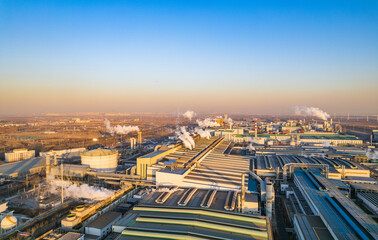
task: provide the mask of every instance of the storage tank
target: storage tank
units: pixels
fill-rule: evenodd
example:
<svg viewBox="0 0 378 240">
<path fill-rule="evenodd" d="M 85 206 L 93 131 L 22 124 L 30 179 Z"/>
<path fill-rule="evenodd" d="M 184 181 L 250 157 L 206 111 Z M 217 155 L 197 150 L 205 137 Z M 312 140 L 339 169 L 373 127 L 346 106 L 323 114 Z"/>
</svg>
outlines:
<svg viewBox="0 0 378 240">
<path fill-rule="evenodd" d="M 81 153 L 81 163 L 84 165 L 88 165 L 91 169 L 96 171 L 99 172 L 113 172 L 116 170 L 118 163 L 118 151 L 114 149 L 112 150 L 99 148 L 99 149 L 92 150 Z"/>
<path fill-rule="evenodd" d="M 17 218 L 11 215 L 8 215 L 2 219 L 1 224 L 1 228 L 4 232 L 5 231 L 9 230 L 17 226 Z"/>
</svg>

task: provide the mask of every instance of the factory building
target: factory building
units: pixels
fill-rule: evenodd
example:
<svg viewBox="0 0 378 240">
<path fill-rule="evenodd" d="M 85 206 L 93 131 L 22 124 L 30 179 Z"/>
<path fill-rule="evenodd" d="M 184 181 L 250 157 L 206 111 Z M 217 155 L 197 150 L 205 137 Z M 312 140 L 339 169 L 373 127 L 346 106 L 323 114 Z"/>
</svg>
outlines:
<svg viewBox="0 0 378 240">
<path fill-rule="evenodd" d="M 252 158 L 253 165 L 251 166 L 256 174 L 262 177 L 269 177 L 277 179 L 281 179 L 287 173 L 285 169 L 286 168 L 293 164 L 319 164 L 327 166 L 328 172 L 328 178 L 337 179 L 348 177 L 370 177 L 370 171 L 357 164 L 350 161 L 345 160 L 338 158 L 334 158 L 332 159 L 321 156 L 316 156 L 308 157 L 296 155 L 288 154 L 290 155 L 285 154 L 281 155 L 258 155 Z"/>
<path fill-rule="evenodd" d="M 0 165 L 0 175 L 6 178 L 9 178 L 21 176 L 28 174 L 38 173 L 44 169 L 44 164 L 43 160 L 39 157 L 35 158 L 33 158 L 22 161 L 14 162 L 9 163 Z"/>
<path fill-rule="evenodd" d="M 86 150 L 86 148 L 73 148 L 71 149 L 57 150 L 53 150 L 46 152 L 40 152 L 40 156 L 43 157 L 47 155 L 54 156 L 60 158 L 67 158 L 80 157 L 80 154 Z"/>
<path fill-rule="evenodd" d="M 73 232 L 68 232 L 58 239 L 59 240 L 84 240 L 84 234 L 77 233 Z"/>
<path fill-rule="evenodd" d="M 96 219 L 85 227 L 85 239 L 98 240 L 99 240 L 111 233 L 112 229 L 112 225 L 117 221 L 121 219 L 122 214 L 118 212 L 111 212 L 111 211 L 103 214 Z"/>
<path fill-rule="evenodd" d="M 90 169 L 90 167 L 86 165 L 78 165 L 68 164 L 64 164 L 63 166 L 63 170 L 61 169 L 62 165 L 55 166 L 51 168 L 51 171 L 52 175 L 56 176 L 60 176 L 62 173 L 63 171 L 63 175 L 67 177 L 72 177 L 83 178 L 87 173 Z"/>
<path fill-rule="evenodd" d="M 135 149 L 137 144 L 136 139 L 137 138 L 130 138 L 130 147 L 131 149 Z"/>
<path fill-rule="evenodd" d="M 340 183 L 334 180 L 330 180 L 326 178 L 318 172 L 314 170 L 312 172 L 300 170 L 296 170 L 294 173 L 294 182 L 299 189 L 313 213 L 321 218 L 330 233 L 334 239 L 348 239 L 352 238 L 359 239 L 378 239 L 378 229 L 376 223 L 367 214 L 362 211 L 348 198 L 340 190 Z"/>
<path fill-rule="evenodd" d="M 121 232 L 119 240 L 130 239 L 161 238 L 174 239 L 220 239 L 273 239 L 270 222 L 267 217 L 248 214 L 240 212 L 238 197 L 233 191 L 223 191 L 193 188 L 183 188 L 171 187 L 169 188 L 159 188 L 145 196 L 141 199 L 137 205 L 113 226 L 114 229 Z"/>
<path fill-rule="evenodd" d="M 332 240 L 334 239 L 319 216 L 311 215 L 298 214 L 294 216 L 294 229 L 297 234 L 297 238 L 300 240 Z"/>
<path fill-rule="evenodd" d="M 293 136 L 296 138 L 295 145 L 306 144 L 304 145 L 325 144 L 330 144 L 335 146 L 344 145 L 363 145 L 363 140 L 359 139 L 355 136 L 351 135 L 340 135 L 335 133 L 329 132 L 314 132 L 286 134 L 258 134 L 256 138 L 254 133 L 252 134 L 245 134 L 244 129 L 240 128 L 236 129 L 218 129 L 211 132 L 213 136 L 222 136 L 226 141 L 239 142 L 252 142 L 260 144 L 271 143 L 276 142 L 285 143 L 289 143 Z"/>
<path fill-rule="evenodd" d="M 101 148 L 82 152 L 81 155 L 81 161 L 82 165 L 88 165 L 92 171 L 93 170 L 94 170 L 98 172 L 115 172 L 116 169 L 118 165 L 118 151 L 114 149 L 113 150 L 105 149 L 99 149 Z"/>
<path fill-rule="evenodd" d="M 35 152 L 34 150 L 20 149 L 15 149 L 11 152 L 5 153 L 5 162 L 13 162 L 25 160 L 30 159 L 35 157 Z"/>
</svg>

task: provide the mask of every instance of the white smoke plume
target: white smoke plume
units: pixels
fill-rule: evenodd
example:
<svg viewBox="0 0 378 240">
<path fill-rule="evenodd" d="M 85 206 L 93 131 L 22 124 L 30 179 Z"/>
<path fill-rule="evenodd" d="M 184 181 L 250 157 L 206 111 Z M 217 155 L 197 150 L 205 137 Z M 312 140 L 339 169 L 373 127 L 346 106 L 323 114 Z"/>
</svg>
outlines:
<svg viewBox="0 0 378 240">
<path fill-rule="evenodd" d="M 195 115 L 196 115 L 194 111 L 190 110 L 187 110 L 183 115 L 184 117 L 189 119 L 190 122 Z"/>
<path fill-rule="evenodd" d="M 251 143 L 260 144 L 260 141 L 256 139 L 252 139 L 251 142 Z"/>
<path fill-rule="evenodd" d="M 195 128 L 194 133 L 199 134 L 201 138 L 203 138 L 210 139 L 211 135 L 210 134 L 207 130 L 204 130 L 200 128 Z"/>
<path fill-rule="evenodd" d="M 368 151 L 367 149 L 366 156 L 370 159 L 378 159 L 378 152 L 375 151 L 371 149 L 369 149 Z"/>
<path fill-rule="evenodd" d="M 255 149 L 253 145 L 251 144 L 253 143 L 250 143 L 247 148 L 250 152 L 255 151 Z"/>
<path fill-rule="evenodd" d="M 107 119 L 105 119 L 105 125 L 107 130 L 111 135 L 118 134 L 123 134 L 121 135 L 127 134 L 131 132 L 137 131 L 141 131 L 140 130 L 138 126 L 128 126 L 122 125 L 124 126 L 119 125 L 112 127 L 109 120 Z"/>
<path fill-rule="evenodd" d="M 231 125 L 233 124 L 233 120 L 229 117 L 227 118 L 223 118 L 223 116 L 219 115 L 214 119 L 224 119 L 224 122 Z"/>
<path fill-rule="evenodd" d="M 100 201 L 98 200 L 103 200 L 111 196 L 114 192 L 114 191 L 103 188 L 94 187 L 87 184 L 78 185 L 76 184 L 72 184 L 72 183 L 68 181 L 64 181 L 56 179 L 52 179 L 54 180 L 49 181 L 50 189 L 49 187 L 49 192 L 55 194 L 59 194 L 61 191 L 62 184 L 63 186 L 63 193 L 64 197 L 67 197 L 79 199 L 79 198 L 90 199 Z"/>
<path fill-rule="evenodd" d="M 328 141 L 327 141 L 323 143 L 323 146 L 326 147 L 331 147 L 331 143 Z"/>
<path fill-rule="evenodd" d="M 214 127 L 218 127 L 220 126 L 219 123 L 218 123 L 210 118 L 205 118 L 207 119 L 202 120 L 204 121 L 198 120 L 197 119 L 197 123 L 200 128 Z"/>
<path fill-rule="evenodd" d="M 229 118 L 225 118 L 224 121 L 224 122 L 230 126 L 232 129 L 233 124 L 233 120 L 232 119 L 228 117 Z"/>
<path fill-rule="evenodd" d="M 329 114 L 325 112 L 320 109 L 315 107 L 300 106 L 296 106 L 294 107 L 295 115 L 300 116 L 308 116 L 308 117 L 312 116 L 317 117 L 323 120 L 326 120 L 331 117 L 330 116 Z"/>
<path fill-rule="evenodd" d="M 190 136 L 190 134 L 186 129 L 184 126 L 182 127 L 181 127 L 176 130 L 176 134 L 178 138 L 182 141 L 185 147 L 191 150 L 195 147 L 195 143 L 194 139 Z"/>
<path fill-rule="evenodd" d="M 230 118 L 226 118 L 225 117 L 224 122 L 231 125 L 233 124 L 233 120 Z"/>
</svg>

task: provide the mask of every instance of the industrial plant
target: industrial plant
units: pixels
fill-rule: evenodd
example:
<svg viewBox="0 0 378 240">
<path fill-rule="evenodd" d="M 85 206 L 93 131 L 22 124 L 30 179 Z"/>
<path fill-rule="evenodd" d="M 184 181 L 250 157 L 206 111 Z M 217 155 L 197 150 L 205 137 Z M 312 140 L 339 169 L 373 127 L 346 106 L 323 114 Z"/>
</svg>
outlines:
<svg viewBox="0 0 378 240">
<path fill-rule="evenodd" d="M 378 200 L 377 163 L 378 155 L 373 142 L 345 131 L 341 122 L 330 118 L 321 121 L 299 116 L 287 120 L 253 119 L 220 115 L 203 117 L 191 112 L 181 115 L 174 125 L 164 125 L 166 135 L 153 136 L 151 128 L 144 133 L 145 121 L 139 126 L 114 124 L 108 119 L 103 120 L 101 129 L 90 147 L 78 144 L 71 148 L 42 151 L 38 149 L 12 149 L 4 153 L 4 162 L 0 165 L 1 227 L 0 239 L 89 239 L 256 239 L 378 239 Z M 105 142 L 109 136 L 112 140 Z"/>
</svg>

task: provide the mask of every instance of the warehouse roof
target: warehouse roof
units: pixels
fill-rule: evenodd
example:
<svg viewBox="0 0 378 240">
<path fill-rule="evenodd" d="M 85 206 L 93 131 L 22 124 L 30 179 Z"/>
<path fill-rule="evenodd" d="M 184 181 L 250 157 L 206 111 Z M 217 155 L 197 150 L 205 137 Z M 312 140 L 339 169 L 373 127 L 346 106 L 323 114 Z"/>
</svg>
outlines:
<svg viewBox="0 0 378 240">
<path fill-rule="evenodd" d="M 105 227 L 111 223 L 118 218 L 122 216 L 122 214 L 118 212 L 107 212 L 100 216 L 88 225 L 86 227 L 101 229 Z"/>
<path fill-rule="evenodd" d="M 358 194 L 374 205 L 376 207 L 378 207 L 378 193 L 366 192 L 359 192 Z"/>
<path fill-rule="evenodd" d="M 319 212 L 319 214 L 329 230 L 340 239 L 358 238 L 371 239 L 377 238 L 378 234 L 378 230 L 376 227 L 376 223 L 365 213 L 354 204 L 351 200 L 347 198 L 332 184 L 325 178 L 318 173 L 314 172 L 313 176 L 326 187 L 327 191 L 321 191 L 315 187 L 308 175 L 302 170 L 295 170 L 294 174 L 296 179 L 296 183 L 301 190 L 304 191 Z"/>
<path fill-rule="evenodd" d="M 157 156 L 162 153 L 166 151 L 156 151 L 151 153 L 150 153 L 141 157 L 142 158 L 151 158 Z"/>
<path fill-rule="evenodd" d="M 362 183 L 351 183 L 351 187 L 357 190 L 363 191 L 374 192 L 378 192 L 378 184 L 370 184 L 366 183 L 368 184 Z"/>
<path fill-rule="evenodd" d="M 265 217 L 253 216 L 253 215 L 197 208 L 186 208 L 158 206 L 142 206 L 133 207 L 133 213 L 137 213 L 134 219 L 130 219 L 129 223 L 123 223 L 128 226 L 122 233 L 121 239 L 145 239 L 146 237 L 157 238 L 161 238 L 180 239 L 189 237 L 192 238 L 208 238 L 245 239 L 268 239 L 268 225 Z"/>
<path fill-rule="evenodd" d="M 83 234 L 73 232 L 69 232 L 67 233 L 58 239 L 61 240 L 76 240 L 80 239 L 83 235 Z"/>
<path fill-rule="evenodd" d="M 320 239 L 325 240 L 330 239 L 330 240 L 334 239 L 319 216 L 309 215 L 295 215 L 294 217 L 294 221 L 298 224 L 299 230 L 303 236 L 307 239 L 312 240 L 316 240 Z"/>
<path fill-rule="evenodd" d="M 36 158 L 35 158 L 24 160 L 22 161 L 9 163 L 0 165 L 0 175 L 10 175 L 15 173 L 19 173 L 18 174 L 30 171 L 30 170 L 36 168 L 41 167 L 43 166 L 42 161 L 40 157 Z"/>
</svg>

